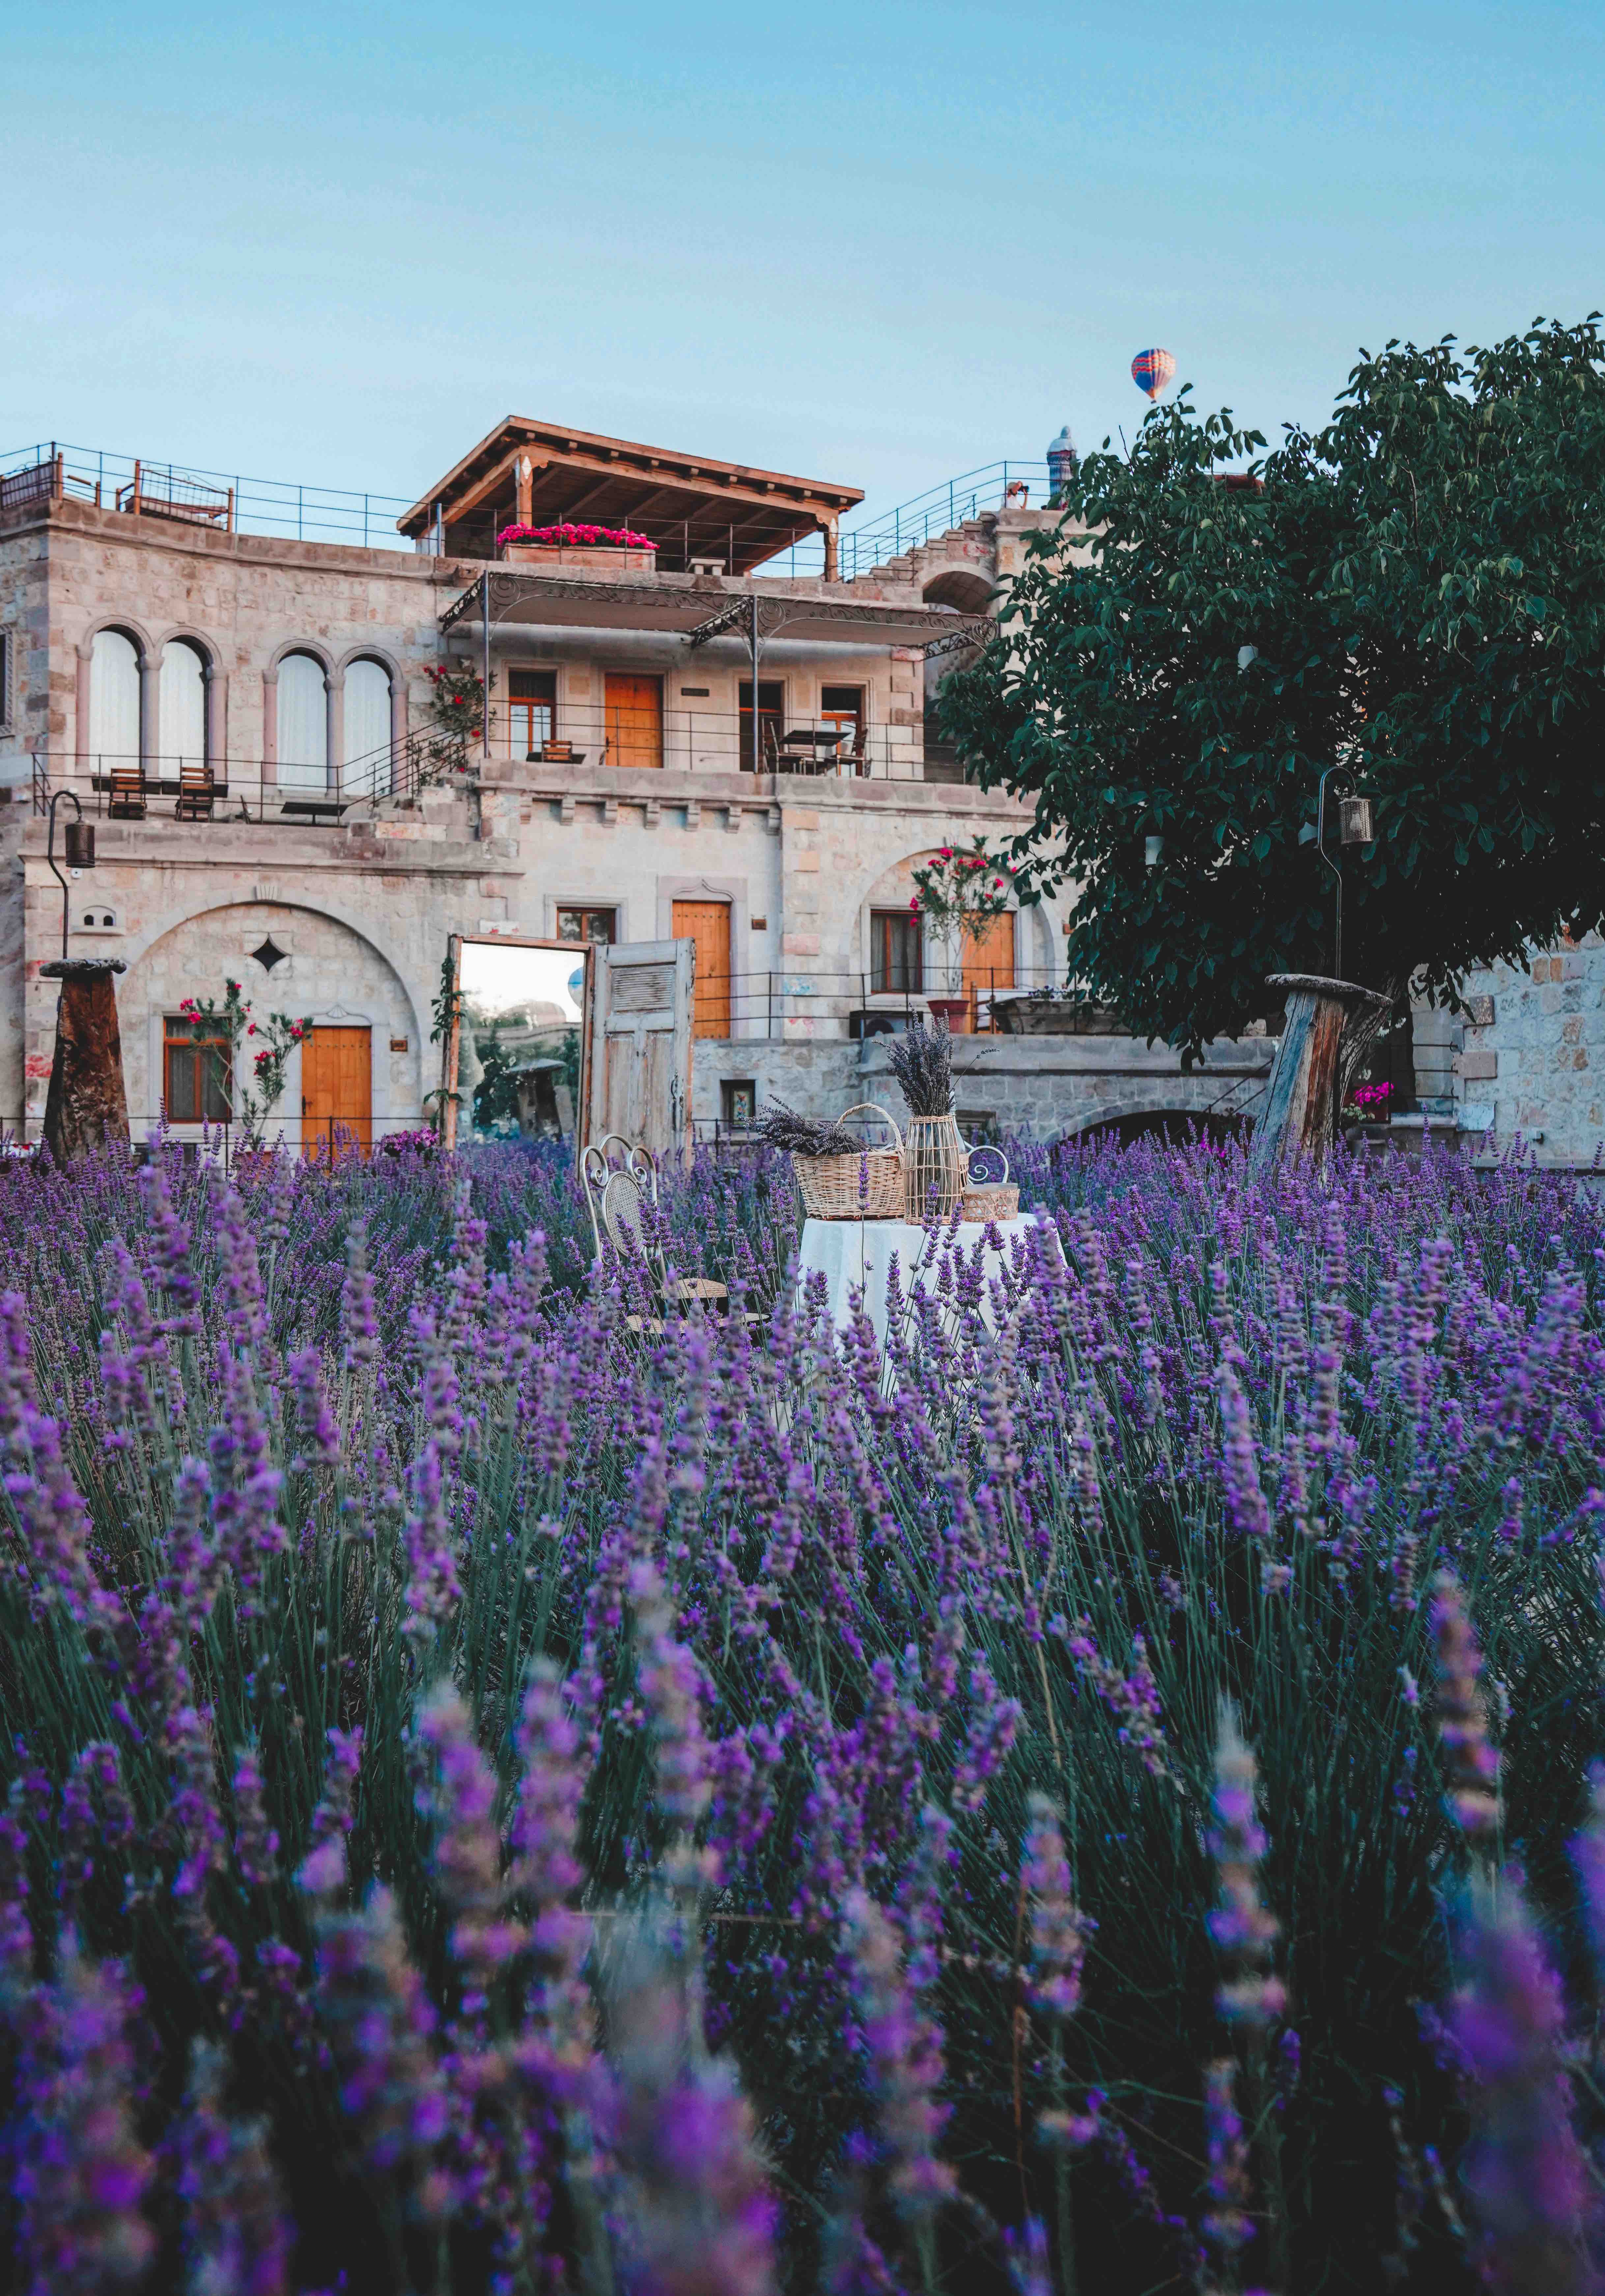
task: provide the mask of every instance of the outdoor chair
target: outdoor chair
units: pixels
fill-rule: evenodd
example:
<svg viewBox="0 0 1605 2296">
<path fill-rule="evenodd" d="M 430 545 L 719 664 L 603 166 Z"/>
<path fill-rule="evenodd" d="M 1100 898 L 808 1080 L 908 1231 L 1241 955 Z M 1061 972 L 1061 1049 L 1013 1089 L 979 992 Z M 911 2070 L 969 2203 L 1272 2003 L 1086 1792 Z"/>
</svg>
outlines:
<svg viewBox="0 0 1605 2296">
<path fill-rule="evenodd" d="M 107 814 L 113 818 L 143 819 L 147 809 L 145 773 L 143 761 L 119 760 L 111 763 L 108 776 L 109 799 Z"/>
<path fill-rule="evenodd" d="M 647 1241 L 643 1218 L 644 1206 L 658 1204 L 658 1173 L 650 1152 L 618 1135 L 610 1135 L 582 1151 L 580 1169 L 599 1261 L 605 1241 L 619 1257 L 643 1259 L 652 1274 L 659 1295 L 667 1309 L 683 1310 L 698 1302 L 711 1310 L 728 1301 L 728 1288 L 717 1280 L 700 1276 L 670 1277 L 660 1250 Z M 631 1330 L 661 1332 L 662 1319 L 631 1315 L 626 1319 Z M 623 1152 L 621 1163 L 611 1162 L 609 1151 L 616 1148 Z M 749 1313 L 748 1323 L 758 1320 Z"/>
<path fill-rule="evenodd" d="M 213 770 L 209 762 L 184 759 L 180 762 L 179 792 L 175 808 L 175 819 L 191 821 L 212 818 L 217 791 Z"/>
</svg>

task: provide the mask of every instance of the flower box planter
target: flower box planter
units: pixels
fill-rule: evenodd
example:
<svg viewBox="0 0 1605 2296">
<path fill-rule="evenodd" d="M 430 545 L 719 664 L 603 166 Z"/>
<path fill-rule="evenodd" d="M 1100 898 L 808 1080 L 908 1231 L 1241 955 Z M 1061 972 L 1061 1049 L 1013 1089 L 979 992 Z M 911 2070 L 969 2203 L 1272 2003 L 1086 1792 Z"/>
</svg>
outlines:
<svg viewBox="0 0 1605 2296">
<path fill-rule="evenodd" d="M 996 1027 L 1002 1033 L 1034 1036 L 1076 1037 L 1124 1035 L 1110 1007 L 1092 1001 L 1043 997 L 995 996 L 991 1004 Z"/>
<path fill-rule="evenodd" d="M 655 570 L 656 549 L 604 545 L 567 545 L 512 542 L 501 545 L 500 557 L 504 562 L 557 565 L 616 573 Z"/>
<path fill-rule="evenodd" d="M 970 1005 L 967 996 L 948 997 L 931 996 L 929 999 L 929 1007 L 933 1020 L 946 1022 L 950 1034 L 970 1034 Z"/>
</svg>

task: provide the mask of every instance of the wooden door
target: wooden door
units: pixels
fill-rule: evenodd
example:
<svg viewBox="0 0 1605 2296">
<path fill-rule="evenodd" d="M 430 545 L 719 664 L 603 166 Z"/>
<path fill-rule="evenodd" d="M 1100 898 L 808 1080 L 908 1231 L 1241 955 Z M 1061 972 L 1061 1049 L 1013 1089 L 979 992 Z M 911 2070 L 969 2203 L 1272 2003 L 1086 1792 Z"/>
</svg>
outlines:
<svg viewBox="0 0 1605 2296">
<path fill-rule="evenodd" d="M 321 1160 L 340 1150 L 343 1139 L 348 1149 L 354 1144 L 365 1158 L 372 1144 L 371 1029 L 365 1026 L 326 1026 L 319 1023 L 301 1046 L 303 1152 L 309 1159 Z"/>
<path fill-rule="evenodd" d="M 662 682 L 660 676 L 609 673 L 605 680 L 606 761 L 610 767 L 661 768 L 663 762 L 662 713 Z"/>
<path fill-rule="evenodd" d="M 690 1161 L 692 1136 L 690 1115 L 692 995 L 696 952 L 691 939 L 595 947 L 592 951 L 593 1022 L 582 1145 L 614 1133 L 647 1148 L 659 1160 Z"/>
<path fill-rule="evenodd" d="M 693 1036 L 699 1038 L 727 1039 L 731 1033 L 731 908 L 728 902 L 710 900 L 676 900 L 673 904 L 672 928 L 675 939 L 689 939 L 696 945 Z"/>
<path fill-rule="evenodd" d="M 1008 912 L 987 922 L 979 935 L 965 934 L 962 951 L 962 988 L 973 1006 L 978 995 L 987 995 L 995 989 L 1011 989 L 1015 984 L 1015 913 Z"/>
</svg>

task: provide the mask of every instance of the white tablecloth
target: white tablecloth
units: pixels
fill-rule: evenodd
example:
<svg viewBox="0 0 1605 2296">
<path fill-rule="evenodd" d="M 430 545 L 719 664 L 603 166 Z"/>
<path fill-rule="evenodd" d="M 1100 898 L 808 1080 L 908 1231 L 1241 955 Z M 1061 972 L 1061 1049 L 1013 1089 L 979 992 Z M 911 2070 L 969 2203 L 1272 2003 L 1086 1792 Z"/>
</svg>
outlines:
<svg viewBox="0 0 1605 2296">
<path fill-rule="evenodd" d="M 941 1255 L 948 1250 L 949 1227 L 937 1231 L 934 1256 L 931 1239 L 921 1226 L 890 1220 L 835 1221 L 807 1219 L 803 1226 L 798 1269 L 799 1300 L 812 1276 L 823 1276 L 831 1315 L 837 1330 L 847 1330 L 852 1318 L 852 1293 L 861 1292 L 872 1324 L 882 1343 L 887 1336 L 887 1277 L 894 1254 L 897 1259 L 901 1288 L 905 1300 L 917 1286 L 933 1292 Z M 982 1245 L 983 1282 L 1011 1265 L 1013 1240 L 1028 1235 L 1036 1226 L 1036 1214 L 1023 1214 L 995 1223 L 1004 1248 Z M 959 1223 L 954 1248 L 969 1262 L 987 1232 L 984 1223 Z M 989 1324 L 993 1319 L 984 1294 L 982 1312 Z"/>
</svg>

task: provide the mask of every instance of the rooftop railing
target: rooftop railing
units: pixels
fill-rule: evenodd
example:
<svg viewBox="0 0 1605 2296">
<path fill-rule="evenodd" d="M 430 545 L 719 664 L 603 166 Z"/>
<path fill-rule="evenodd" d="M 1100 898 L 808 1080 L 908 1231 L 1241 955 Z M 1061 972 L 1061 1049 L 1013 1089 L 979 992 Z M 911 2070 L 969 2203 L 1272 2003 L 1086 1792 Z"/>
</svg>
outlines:
<svg viewBox="0 0 1605 2296">
<path fill-rule="evenodd" d="M 414 797 L 430 777 L 427 742 L 411 739 L 375 750 L 343 765 L 325 767 L 229 755 L 216 759 L 175 753 L 92 752 L 85 756 L 42 750 L 31 752 L 29 794 L 34 813 L 45 815 L 56 791 L 70 789 L 89 817 L 128 821 L 171 819 L 192 824 L 250 822 L 304 828 L 336 825 L 354 810 L 376 800 Z"/>
<path fill-rule="evenodd" d="M 396 530 L 395 519 L 410 506 L 409 499 L 217 472 L 53 441 L 0 454 L 0 514 L 66 498 L 133 515 L 208 527 L 216 530 L 307 539 L 412 553 L 415 545 Z"/>
<path fill-rule="evenodd" d="M 411 506 L 411 498 L 225 472 L 51 440 L 0 453 L 0 514 L 66 498 L 136 515 L 236 532 L 338 543 L 410 553 L 421 547 L 397 531 L 396 519 Z M 1049 500 L 1048 466 L 1042 461 L 1001 460 L 939 483 L 888 512 L 862 516 L 839 537 L 838 579 L 852 581 L 968 520 L 1010 507 L 1043 507 Z M 823 575 L 823 539 L 813 535 L 764 562 L 765 573 L 802 578 Z"/>
</svg>

